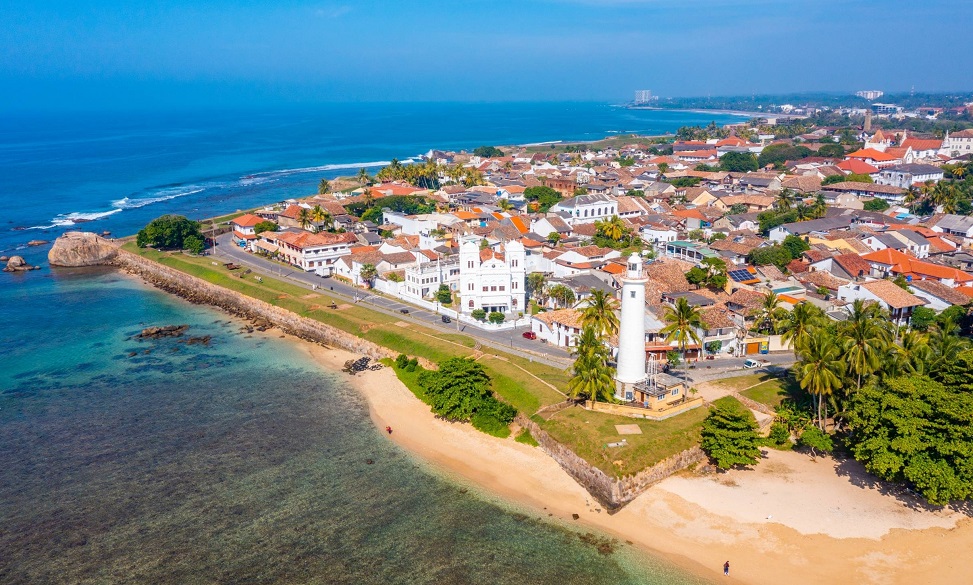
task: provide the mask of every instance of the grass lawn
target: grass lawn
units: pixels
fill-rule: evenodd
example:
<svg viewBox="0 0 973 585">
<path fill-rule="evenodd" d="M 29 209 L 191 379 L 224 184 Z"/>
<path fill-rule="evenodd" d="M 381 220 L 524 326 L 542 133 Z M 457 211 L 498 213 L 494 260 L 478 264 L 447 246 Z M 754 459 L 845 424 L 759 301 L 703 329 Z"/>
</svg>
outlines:
<svg viewBox="0 0 973 585">
<path fill-rule="evenodd" d="M 785 386 L 785 381 L 778 379 L 772 379 L 741 392 L 742 395 L 755 401 L 766 405 L 775 408 L 780 405 L 783 399 L 787 398 L 789 394 Z"/>
<path fill-rule="evenodd" d="M 758 384 L 771 378 L 765 374 L 751 374 L 727 378 L 712 381 L 711 384 L 729 389 L 733 391 L 737 392 Z"/>
<path fill-rule="evenodd" d="M 574 408 L 559 412 L 549 420 L 540 422 L 541 427 L 555 439 L 568 446 L 580 456 L 606 473 L 610 476 L 619 477 L 632 474 L 699 443 L 702 423 L 710 409 L 701 407 L 662 421 L 643 420 Z M 618 435 L 614 425 L 638 424 L 642 431 L 641 435 Z M 608 448 L 606 443 L 617 442 L 623 439 L 627 441 L 627 446 Z"/>
</svg>

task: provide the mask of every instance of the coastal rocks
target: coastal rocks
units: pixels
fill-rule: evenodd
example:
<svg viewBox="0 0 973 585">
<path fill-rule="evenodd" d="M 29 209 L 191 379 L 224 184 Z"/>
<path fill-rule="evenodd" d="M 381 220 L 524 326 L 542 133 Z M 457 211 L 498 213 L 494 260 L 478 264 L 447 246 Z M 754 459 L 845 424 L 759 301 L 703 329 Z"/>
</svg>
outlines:
<svg viewBox="0 0 973 585">
<path fill-rule="evenodd" d="M 144 329 L 136 338 L 139 339 L 158 339 L 172 337 L 180 337 L 185 331 L 189 329 L 189 325 L 168 325 L 170 326 L 158 327 L 149 327 Z"/>
<path fill-rule="evenodd" d="M 12 256 L 7 260 L 6 265 L 3 269 L 4 272 L 17 272 L 34 270 L 39 269 L 39 267 L 30 265 L 20 256 Z"/>
<path fill-rule="evenodd" d="M 93 233 L 72 231 L 64 234 L 55 241 L 48 255 L 48 261 L 52 266 L 75 267 L 93 266 L 110 264 L 116 259 L 118 252 L 117 248 L 108 240 Z"/>
<path fill-rule="evenodd" d="M 27 246 L 32 247 L 34 247 L 44 245 L 49 243 L 49 241 L 47 240 L 30 240 L 32 241 L 27 242 Z"/>
<path fill-rule="evenodd" d="M 351 375 L 368 370 L 380 370 L 383 366 L 380 364 L 374 364 L 368 365 L 372 358 L 366 357 L 362 357 L 356 360 L 348 360 L 344 365 L 342 371 L 351 374 Z"/>
</svg>

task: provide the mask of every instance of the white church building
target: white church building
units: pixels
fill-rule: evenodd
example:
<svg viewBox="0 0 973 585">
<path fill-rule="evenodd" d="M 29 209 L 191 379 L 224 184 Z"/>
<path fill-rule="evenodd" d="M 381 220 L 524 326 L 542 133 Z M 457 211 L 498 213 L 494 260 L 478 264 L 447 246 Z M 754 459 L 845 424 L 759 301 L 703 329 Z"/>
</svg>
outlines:
<svg viewBox="0 0 973 585">
<path fill-rule="evenodd" d="M 481 237 L 472 236 L 463 239 L 460 247 L 459 260 L 459 291 L 461 299 L 461 311 L 467 315 L 476 309 L 484 309 L 487 313 L 500 312 L 516 317 L 518 313 L 526 310 L 526 253 L 523 244 L 516 241 L 509 241 L 495 249 L 490 247 L 480 248 Z"/>
</svg>

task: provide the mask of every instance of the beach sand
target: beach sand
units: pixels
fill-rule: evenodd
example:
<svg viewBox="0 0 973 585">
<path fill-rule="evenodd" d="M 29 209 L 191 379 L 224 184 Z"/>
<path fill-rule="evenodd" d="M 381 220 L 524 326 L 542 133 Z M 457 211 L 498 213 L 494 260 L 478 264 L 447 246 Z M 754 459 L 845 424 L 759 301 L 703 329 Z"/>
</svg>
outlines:
<svg viewBox="0 0 973 585">
<path fill-rule="evenodd" d="M 580 515 L 578 522 L 635 544 L 705 578 L 722 579 L 722 562 L 730 560 L 732 581 L 755 584 L 814 583 L 896 584 L 965 582 L 970 579 L 967 555 L 973 543 L 973 521 L 960 513 L 932 510 L 882 493 L 854 461 L 839 464 L 829 458 L 810 459 L 806 454 L 772 451 L 753 469 L 704 476 L 688 474 L 674 476 L 649 489 L 617 514 L 609 515 L 541 449 L 485 435 L 468 426 L 439 420 L 399 382 L 391 368 L 346 377 L 368 400 L 372 419 L 378 428 L 393 427 L 390 439 L 446 475 L 504 500 L 533 509 L 539 518 L 552 516 L 570 523 L 574 514 Z M 314 363 L 335 372 L 354 354 L 294 340 Z"/>
</svg>

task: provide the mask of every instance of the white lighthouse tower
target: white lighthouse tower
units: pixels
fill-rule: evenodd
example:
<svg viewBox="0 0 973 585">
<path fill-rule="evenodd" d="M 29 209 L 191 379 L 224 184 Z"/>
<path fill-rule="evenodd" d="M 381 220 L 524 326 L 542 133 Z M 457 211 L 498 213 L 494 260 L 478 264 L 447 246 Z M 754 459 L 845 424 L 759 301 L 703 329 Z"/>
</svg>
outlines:
<svg viewBox="0 0 973 585">
<path fill-rule="evenodd" d="M 616 379 L 616 398 L 627 401 L 633 399 L 633 386 L 646 378 L 645 333 L 645 285 L 648 279 L 643 274 L 642 258 L 635 252 L 628 259 L 626 276 L 622 279 L 621 312 L 619 327 Z"/>
</svg>

